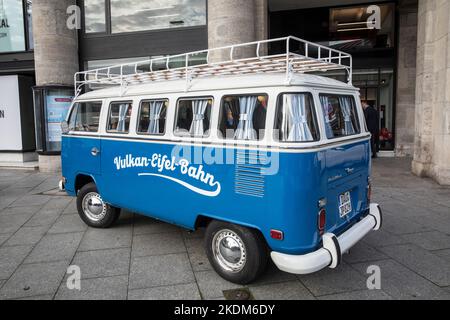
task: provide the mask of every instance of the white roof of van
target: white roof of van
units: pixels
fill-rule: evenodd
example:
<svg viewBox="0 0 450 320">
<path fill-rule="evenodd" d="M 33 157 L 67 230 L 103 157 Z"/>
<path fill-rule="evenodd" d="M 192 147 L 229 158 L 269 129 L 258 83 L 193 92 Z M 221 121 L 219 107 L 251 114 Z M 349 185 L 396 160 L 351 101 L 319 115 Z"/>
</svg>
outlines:
<svg viewBox="0 0 450 320">
<path fill-rule="evenodd" d="M 258 74 L 231 76 L 216 76 L 193 79 L 190 84 L 188 92 L 207 91 L 235 89 L 258 88 L 265 87 L 300 86 L 349 90 L 354 91 L 359 90 L 350 84 L 346 83 L 327 77 L 309 74 L 293 74 L 289 84 L 286 83 L 286 73 L 280 73 L 278 74 Z M 186 92 L 186 81 L 182 80 L 170 80 L 129 86 L 125 88 L 118 86 L 95 90 L 78 96 L 77 100 L 85 100 L 118 97 L 128 97 L 146 95 L 154 95 L 168 93 L 181 93 Z"/>
</svg>

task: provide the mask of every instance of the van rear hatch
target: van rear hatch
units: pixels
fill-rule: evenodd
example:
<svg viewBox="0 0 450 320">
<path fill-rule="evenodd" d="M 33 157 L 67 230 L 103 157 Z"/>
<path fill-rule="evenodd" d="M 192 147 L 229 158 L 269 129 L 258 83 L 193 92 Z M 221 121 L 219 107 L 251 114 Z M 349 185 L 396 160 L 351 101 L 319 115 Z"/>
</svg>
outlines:
<svg viewBox="0 0 450 320">
<path fill-rule="evenodd" d="M 368 205 L 367 198 L 368 176 L 370 161 L 367 141 L 362 141 L 357 143 L 345 146 L 330 149 L 326 151 L 327 193 L 326 220 L 325 232 L 331 232 L 337 234 L 341 233 L 355 221 L 366 209 Z"/>
</svg>

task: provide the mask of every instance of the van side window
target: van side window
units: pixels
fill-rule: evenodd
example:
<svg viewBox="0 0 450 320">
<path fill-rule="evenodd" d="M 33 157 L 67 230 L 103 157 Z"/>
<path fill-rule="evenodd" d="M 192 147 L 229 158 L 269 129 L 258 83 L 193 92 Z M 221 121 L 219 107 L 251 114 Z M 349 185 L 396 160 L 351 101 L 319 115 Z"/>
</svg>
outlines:
<svg viewBox="0 0 450 320">
<path fill-rule="evenodd" d="M 142 101 L 141 103 L 138 121 L 138 128 L 137 132 L 142 134 L 157 135 L 165 134 L 166 117 L 168 102 L 167 98 L 166 100 L 154 100 Z"/>
<path fill-rule="evenodd" d="M 310 142 L 319 140 L 319 135 L 312 95 L 307 93 L 287 93 L 279 95 L 277 106 L 277 112 L 275 120 L 275 139 L 282 142 Z"/>
<path fill-rule="evenodd" d="M 98 132 L 100 116 L 102 102 L 81 102 L 76 104 L 73 108 L 72 112 L 69 119 L 69 131 L 86 132 Z"/>
<path fill-rule="evenodd" d="M 204 137 L 209 135 L 211 115 L 211 109 L 213 102 L 213 98 L 196 98 L 194 99 L 181 99 L 178 101 L 176 121 L 175 124 L 175 134 L 181 136 Z"/>
<path fill-rule="evenodd" d="M 222 135 L 222 138 L 240 140 L 260 140 L 264 137 L 268 98 L 267 95 L 238 95 L 234 96 L 226 96 L 222 98 L 219 125 L 219 131 Z"/>
<path fill-rule="evenodd" d="M 110 106 L 107 128 L 107 132 L 118 133 L 128 133 L 129 129 L 132 107 L 132 102 L 113 102 Z"/>
<path fill-rule="evenodd" d="M 354 97 L 350 96 L 332 95 L 320 95 L 320 99 L 324 116 L 325 128 L 328 140 L 329 139 L 354 135 L 360 133 L 360 127 Z"/>
</svg>

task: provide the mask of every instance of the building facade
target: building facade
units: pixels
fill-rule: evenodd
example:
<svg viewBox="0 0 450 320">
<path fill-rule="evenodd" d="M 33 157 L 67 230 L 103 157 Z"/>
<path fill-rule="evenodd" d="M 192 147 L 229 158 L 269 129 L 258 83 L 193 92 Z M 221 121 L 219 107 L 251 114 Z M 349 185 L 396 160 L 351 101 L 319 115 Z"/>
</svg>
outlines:
<svg viewBox="0 0 450 320">
<path fill-rule="evenodd" d="M 34 112 L 34 119 L 40 170 L 58 170 L 59 164 L 56 122 L 44 120 L 51 110 L 66 110 L 71 93 L 67 91 L 73 83 L 73 72 L 156 57 L 250 41 L 292 35 L 351 53 L 354 58 L 354 85 L 361 89 L 361 99 L 366 100 L 378 110 L 380 118 L 379 156 L 413 156 L 413 170 L 417 175 L 434 177 L 441 184 L 450 184 L 450 71 L 449 24 L 450 1 L 424 0 L 372 1 L 368 0 L 326 0 L 322 1 L 304 0 L 175 0 L 163 1 L 113 0 L 4 0 L 0 4 L 0 18 L 12 10 L 11 3 L 21 4 L 23 21 L 8 19 L 8 25 L 15 25 L 4 38 L 15 39 L 10 43 L 0 41 L 0 81 L 5 76 L 29 77 L 33 83 L 21 87 L 35 85 L 34 107 L 23 103 L 19 112 L 25 120 Z M 70 29 L 66 25 L 73 11 L 69 9 L 74 4 L 80 8 L 80 30 Z M 376 29 L 368 28 L 367 23 L 375 12 L 377 25 Z M 16 152 L 24 154 L 34 148 L 24 143 Z M 0 143 L 0 154 L 12 155 Z M 335 73 L 327 75 L 344 80 L 344 74 Z"/>
</svg>

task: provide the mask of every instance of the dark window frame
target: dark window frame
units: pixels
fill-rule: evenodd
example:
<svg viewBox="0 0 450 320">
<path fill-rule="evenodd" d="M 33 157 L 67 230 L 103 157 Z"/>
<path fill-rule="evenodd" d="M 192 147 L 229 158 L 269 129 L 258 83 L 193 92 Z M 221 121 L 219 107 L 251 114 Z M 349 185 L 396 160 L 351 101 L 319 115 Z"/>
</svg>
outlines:
<svg viewBox="0 0 450 320">
<path fill-rule="evenodd" d="M 167 127 L 168 123 L 167 118 L 167 112 L 169 109 L 170 103 L 170 99 L 168 98 L 162 98 L 160 99 L 144 99 L 140 101 L 139 106 L 137 117 L 136 126 L 136 133 L 137 135 L 146 136 L 165 136 L 167 132 Z M 141 112 L 143 103 L 147 102 L 151 102 L 153 101 L 161 101 L 168 102 L 169 106 L 167 107 L 166 108 L 166 118 L 164 119 L 165 123 L 164 128 L 164 132 L 162 133 L 156 134 L 141 132 L 139 131 L 140 121 Z"/>
</svg>

